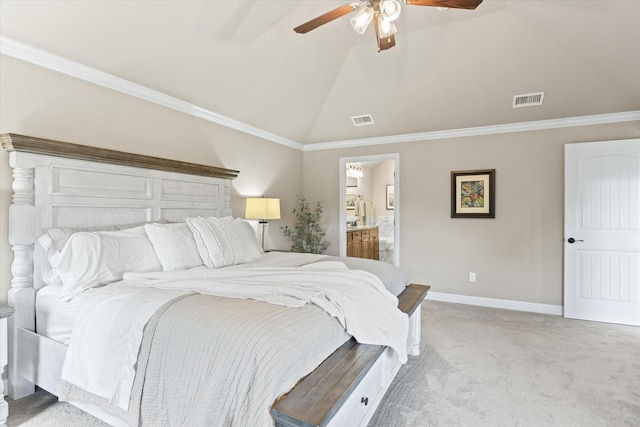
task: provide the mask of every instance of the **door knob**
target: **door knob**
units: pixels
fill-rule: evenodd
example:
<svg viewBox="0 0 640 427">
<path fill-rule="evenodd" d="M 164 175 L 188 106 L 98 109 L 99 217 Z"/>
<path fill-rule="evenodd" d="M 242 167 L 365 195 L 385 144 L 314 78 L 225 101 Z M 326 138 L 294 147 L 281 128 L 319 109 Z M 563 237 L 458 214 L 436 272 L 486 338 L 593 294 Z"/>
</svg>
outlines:
<svg viewBox="0 0 640 427">
<path fill-rule="evenodd" d="M 576 242 L 582 242 L 585 240 L 579 240 L 575 239 L 572 237 L 571 237 L 567 239 L 568 243 L 572 244 Z"/>
</svg>

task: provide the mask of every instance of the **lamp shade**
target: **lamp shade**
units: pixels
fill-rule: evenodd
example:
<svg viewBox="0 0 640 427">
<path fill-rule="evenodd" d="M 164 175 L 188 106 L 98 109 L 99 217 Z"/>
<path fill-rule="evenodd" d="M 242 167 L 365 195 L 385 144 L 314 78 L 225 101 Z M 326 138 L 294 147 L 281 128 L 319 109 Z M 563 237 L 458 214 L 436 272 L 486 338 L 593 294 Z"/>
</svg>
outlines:
<svg viewBox="0 0 640 427">
<path fill-rule="evenodd" d="M 374 11 L 370 3 L 368 1 L 361 4 L 356 13 L 351 19 L 350 22 L 352 26 L 358 33 L 363 34 L 372 20 L 374 16 Z"/>
<path fill-rule="evenodd" d="M 280 219 L 280 200 L 277 198 L 246 198 L 245 215 L 245 219 L 254 219 L 265 220 Z"/>
</svg>

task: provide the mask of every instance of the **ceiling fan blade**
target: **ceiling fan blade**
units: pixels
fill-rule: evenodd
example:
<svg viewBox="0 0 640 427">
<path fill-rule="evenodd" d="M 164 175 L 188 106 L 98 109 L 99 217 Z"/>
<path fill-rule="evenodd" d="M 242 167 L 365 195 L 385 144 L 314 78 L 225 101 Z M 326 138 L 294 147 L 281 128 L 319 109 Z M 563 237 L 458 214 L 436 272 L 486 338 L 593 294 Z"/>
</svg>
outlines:
<svg viewBox="0 0 640 427">
<path fill-rule="evenodd" d="M 311 20 L 294 28 L 294 32 L 303 34 L 308 32 L 323 25 L 343 16 L 355 10 L 355 6 L 352 4 L 346 4 L 330 11 Z"/>
<path fill-rule="evenodd" d="M 474 9 L 484 0 L 406 0 L 407 4 L 411 5 L 424 6 L 445 7 L 449 8 L 466 9 Z"/>
</svg>

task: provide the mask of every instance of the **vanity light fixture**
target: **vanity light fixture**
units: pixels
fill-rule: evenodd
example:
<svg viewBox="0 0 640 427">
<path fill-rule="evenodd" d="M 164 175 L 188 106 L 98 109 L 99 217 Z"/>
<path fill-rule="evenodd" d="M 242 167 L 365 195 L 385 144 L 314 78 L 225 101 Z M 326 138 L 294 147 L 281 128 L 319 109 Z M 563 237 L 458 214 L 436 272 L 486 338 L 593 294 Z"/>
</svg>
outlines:
<svg viewBox="0 0 640 427">
<path fill-rule="evenodd" d="M 363 171 L 361 166 L 357 164 L 349 163 L 348 163 L 346 167 L 346 170 L 347 176 L 352 177 L 359 178 L 363 177 Z"/>
</svg>

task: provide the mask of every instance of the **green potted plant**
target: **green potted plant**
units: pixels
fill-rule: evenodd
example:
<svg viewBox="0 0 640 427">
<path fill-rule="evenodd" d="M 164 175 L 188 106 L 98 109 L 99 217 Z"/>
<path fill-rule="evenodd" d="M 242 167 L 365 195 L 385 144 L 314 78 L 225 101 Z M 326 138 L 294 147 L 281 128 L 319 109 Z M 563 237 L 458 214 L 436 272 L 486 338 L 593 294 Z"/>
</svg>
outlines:
<svg viewBox="0 0 640 427">
<path fill-rule="evenodd" d="M 318 202 L 312 211 L 310 205 L 303 195 L 298 195 L 296 207 L 292 211 L 295 217 L 295 223 L 293 227 L 285 226 L 281 228 L 282 232 L 291 242 L 291 251 L 295 252 L 321 254 L 327 249 L 329 242 L 324 239 L 325 232 L 320 222 L 323 211 L 323 202 Z"/>
</svg>

